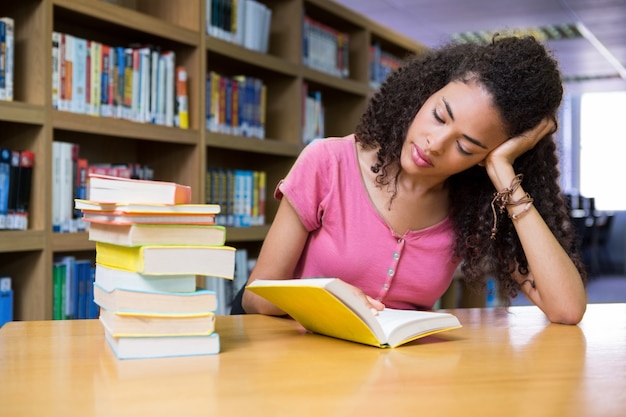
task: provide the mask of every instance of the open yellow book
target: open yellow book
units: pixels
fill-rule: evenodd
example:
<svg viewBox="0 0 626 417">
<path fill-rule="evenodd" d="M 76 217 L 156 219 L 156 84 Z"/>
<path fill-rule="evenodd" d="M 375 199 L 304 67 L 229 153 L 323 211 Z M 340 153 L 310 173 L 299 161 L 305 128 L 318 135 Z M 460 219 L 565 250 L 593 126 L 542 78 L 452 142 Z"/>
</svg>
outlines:
<svg viewBox="0 0 626 417">
<path fill-rule="evenodd" d="M 335 278 L 304 278 L 287 280 L 257 280 L 248 285 L 247 289 L 267 299 L 301 324 L 309 331 L 346 340 L 379 347 L 395 347 L 428 335 L 461 327 L 458 318 L 452 314 L 441 312 L 384 309 L 376 316 L 368 309 L 363 301 L 347 283 Z"/>
</svg>

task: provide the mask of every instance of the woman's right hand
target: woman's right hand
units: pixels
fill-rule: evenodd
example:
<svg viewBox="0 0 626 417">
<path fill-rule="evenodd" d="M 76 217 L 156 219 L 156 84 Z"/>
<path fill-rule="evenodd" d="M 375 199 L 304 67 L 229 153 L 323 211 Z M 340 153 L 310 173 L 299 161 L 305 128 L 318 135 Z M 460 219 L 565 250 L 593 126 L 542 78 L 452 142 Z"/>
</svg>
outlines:
<svg viewBox="0 0 626 417">
<path fill-rule="evenodd" d="M 371 297 L 367 295 L 359 288 L 347 283 L 343 281 L 345 285 L 349 286 L 357 297 L 363 300 L 364 303 L 367 307 L 372 313 L 374 316 L 378 315 L 379 311 L 382 311 L 385 307 L 384 303 Z"/>
</svg>

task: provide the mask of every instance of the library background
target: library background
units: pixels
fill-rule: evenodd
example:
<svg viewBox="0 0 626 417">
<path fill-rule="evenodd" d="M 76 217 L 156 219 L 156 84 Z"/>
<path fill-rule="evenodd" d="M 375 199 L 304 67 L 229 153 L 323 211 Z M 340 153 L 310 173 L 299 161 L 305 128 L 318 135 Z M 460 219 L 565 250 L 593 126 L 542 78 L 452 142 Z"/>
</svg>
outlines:
<svg viewBox="0 0 626 417">
<path fill-rule="evenodd" d="M 0 321 L 93 318 L 97 313 L 89 293 L 79 293 L 77 281 L 93 282 L 96 243 L 88 238 L 87 226 L 74 206 L 74 198 L 86 198 L 87 174 L 92 173 L 174 182 L 192 187 L 192 203 L 220 204 L 222 211 L 215 221 L 226 228 L 226 244 L 236 248 L 234 280 L 207 277 L 197 281 L 199 286 L 217 291 L 220 300 L 218 314 L 228 314 L 230 297 L 243 285 L 278 206 L 272 197 L 274 186 L 284 176 L 304 146 L 314 138 L 351 134 L 371 94 L 408 54 L 419 53 L 426 47 L 329 0 L 25 0 L 0 3 L 0 242 Z M 489 294 L 475 299 L 460 297 L 453 288 L 439 306 L 452 307 L 490 304 Z M 576 207 L 589 208 L 590 201 L 576 199 Z M 230 192 L 238 183 L 242 192 Z"/>
</svg>

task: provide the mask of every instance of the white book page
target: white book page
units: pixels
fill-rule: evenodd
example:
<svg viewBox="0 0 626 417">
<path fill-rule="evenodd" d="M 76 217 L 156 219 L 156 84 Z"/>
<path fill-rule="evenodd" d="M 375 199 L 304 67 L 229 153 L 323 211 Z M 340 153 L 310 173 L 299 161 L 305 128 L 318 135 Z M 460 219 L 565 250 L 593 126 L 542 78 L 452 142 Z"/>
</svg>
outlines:
<svg viewBox="0 0 626 417">
<path fill-rule="evenodd" d="M 387 344 L 394 345 L 414 335 L 425 332 L 455 325 L 456 318 L 446 313 L 439 313 L 426 311 L 398 310 L 387 308 L 380 312 L 377 318 L 384 330 Z"/>
</svg>

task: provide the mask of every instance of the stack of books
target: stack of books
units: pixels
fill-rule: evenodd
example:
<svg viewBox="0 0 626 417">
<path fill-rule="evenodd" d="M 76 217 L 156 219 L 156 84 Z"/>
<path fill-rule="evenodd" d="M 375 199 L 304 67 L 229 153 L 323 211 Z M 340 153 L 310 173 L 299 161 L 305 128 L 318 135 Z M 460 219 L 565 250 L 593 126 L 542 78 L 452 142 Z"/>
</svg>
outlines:
<svg viewBox="0 0 626 417">
<path fill-rule="evenodd" d="M 195 282 L 199 276 L 212 276 L 230 280 L 234 278 L 235 249 L 225 245 L 225 228 L 213 222 L 220 206 L 209 204 L 191 204 L 191 191 L 189 187 L 174 183 L 161 181 L 128 179 L 103 175 L 90 175 L 88 189 L 88 199 L 75 199 L 75 208 L 82 211 L 83 218 L 88 224 L 89 239 L 96 242 L 96 264 L 94 290 L 94 301 L 100 308 L 99 318 L 104 328 L 106 340 L 117 357 L 123 359 L 217 354 L 220 350 L 219 334 L 214 331 L 218 300 L 215 292 L 197 287 Z"/>
</svg>

